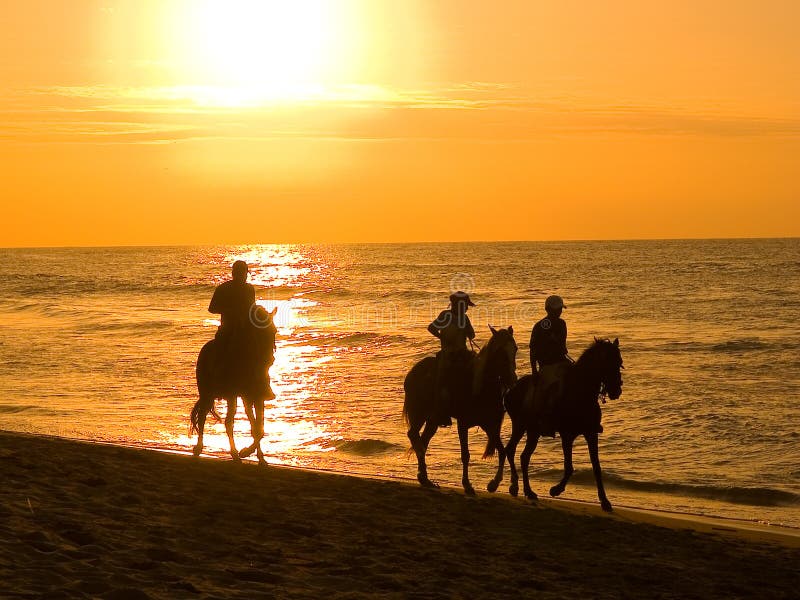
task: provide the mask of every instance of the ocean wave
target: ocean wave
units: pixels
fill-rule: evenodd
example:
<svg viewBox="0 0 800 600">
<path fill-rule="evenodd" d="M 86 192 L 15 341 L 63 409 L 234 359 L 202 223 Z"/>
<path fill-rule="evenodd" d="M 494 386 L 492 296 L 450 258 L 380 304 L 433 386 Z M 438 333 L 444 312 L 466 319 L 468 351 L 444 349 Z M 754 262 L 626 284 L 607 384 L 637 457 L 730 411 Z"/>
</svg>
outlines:
<svg viewBox="0 0 800 600">
<path fill-rule="evenodd" d="M 316 344 L 324 346 L 343 346 L 347 347 L 356 346 L 381 346 L 399 344 L 408 344 L 413 343 L 411 339 L 403 335 L 388 335 L 371 332 L 343 332 L 339 333 L 334 333 L 309 336 L 311 341 Z"/>
<path fill-rule="evenodd" d="M 110 278 L 92 278 L 69 275 L 47 274 L 9 274 L 2 283 L 3 292 L 9 296 L 26 297 L 36 297 L 42 295 L 49 297 L 63 295 L 67 296 L 93 294 L 152 294 L 162 292 L 172 294 L 201 293 L 209 296 L 217 283 L 213 281 L 190 278 L 179 278 L 172 280 L 130 280 Z M 268 295 L 281 298 L 290 296 L 297 292 L 297 287 L 287 286 L 277 286 L 267 287 L 257 286 L 258 296 Z"/>
<path fill-rule="evenodd" d="M 69 411 L 51 409 L 45 406 L 31 405 L 2 404 L 4 405 L 0 405 L 0 414 L 6 414 L 11 415 L 29 412 L 36 412 L 40 414 L 44 414 L 54 416 L 62 416 L 68 414 Z"/>
<path fill-rule="evenodd" d="M 167 320 L 153 320 L 151 321 L 110 322 L 97 322 L 80 326 L 77 329 L 80 333 L 107 332 L 131 331 L 137 334 L 143 334 L 151 331 L 170 328 L 174 326 L 174 322 Z"/>
<path fill-rule="evenodd" d="M 671 353 L 706 353 L 711 352 L 724 354 L 729 353 L 733 354 L 751 351 L 774 350 L 789 350 L 800 349 L 800 343 L 792 340 L 784 340 L 768 341 L 758 338 L 744 338 L 728 340 L 723 342 L 673 342 L 649 344 L 645 343 L 633 343 L 624 345 L 627 351 L 644 352 Z"/>
<path fill-rule="evenodd" d="M 363 456 L 368 456 L 383 453 L 391 449 L 400 449 L 398 445 L 379 439 L 361 439 L 359 440 L 342 440 L 338 441 L 333 444 L 336 449 L 343 452 Z"/>
<path fill-rule="evenodd" d="M 603 476 L 604 482 L 615 487 L 631 491 L 691 497 L 743 505 L 773 507 L 800 507 L 800 494 L 776 488 L 714 485 L 701 485 L 681 483 L 633 480 L 604 470 Z M 594 485 L 594 477 L 591 470 L 579 470 L 572 476 L 572 481 L 579 484 Z M 562 474 L 561 470 L 550 469 L 537 472 L 537 477 L 558 479 Z"/>
</svg>

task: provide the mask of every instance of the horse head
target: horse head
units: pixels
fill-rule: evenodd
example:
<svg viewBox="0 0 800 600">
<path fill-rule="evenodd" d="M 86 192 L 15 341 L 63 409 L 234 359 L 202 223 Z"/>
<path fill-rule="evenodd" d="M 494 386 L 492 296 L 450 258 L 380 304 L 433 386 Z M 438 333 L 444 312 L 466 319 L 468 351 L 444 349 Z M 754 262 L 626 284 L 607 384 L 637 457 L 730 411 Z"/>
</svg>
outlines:
<svg viewBox="0 0 800 600">
<path fill-rule="evenodd" d="M 276 305 L 271 311 L 267 311 L 262 305 L 255 304 L 251 307 L 250 314 L 250 323 L 257 329 L 266 329 L 271 328 L 274 324 L 274 318 L 278 309 Z"/>
<path fill-rule="evenodd" d="M 498 377 L 505 388 L 510 388 L 517 382 L 516 367 L 516 356 L 518 348 L 513 335 L 513 326 L 510 326 L 506 329 L 496 329 L 490 325 L 489 328 L 492 334 L 490 339 L 485 348 L 487 355 L 487 365 L 492 365 L 492 372 L 490 374 Z"/>
<path fill-rule="evenodd" d="M 599 339 L 595 338 L 594 351 L 597 357 L 599 375 L 604 389 L 610 399 L 615 400 L 619 398 L 622 392 L 622 379 L 621 372 L 624 368 L 619 347 L 619 341 L 617 337 L 613 342 L 606 339 Z"/>
</svg>

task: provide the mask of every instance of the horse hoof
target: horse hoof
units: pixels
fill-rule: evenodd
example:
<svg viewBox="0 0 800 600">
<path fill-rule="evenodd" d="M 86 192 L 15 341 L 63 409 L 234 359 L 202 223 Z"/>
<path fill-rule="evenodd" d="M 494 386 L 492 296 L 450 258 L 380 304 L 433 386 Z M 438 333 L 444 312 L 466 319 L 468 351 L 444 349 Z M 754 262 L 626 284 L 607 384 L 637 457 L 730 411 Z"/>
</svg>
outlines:
<svg viewBox="0 0 800 600">
<path fill-rule="evenodd" d="M 426 474 L 419 473 L 417 477 L 419 482 L 422 487 L 431 488 L 438 488 L 439 486 L 428 478 Z"/>
<path fill-rule="evenodd" d="M 509 492 L 513 497 L 517 497 L 518 496 L 519 488 L 518 484 L 511 484 L 509 487 Z"/>
<path fill-rule="evenodd" d="M 487 485 L 487 490 L 491 493 L 495 493 L 499 486 L 499 481 L 491 480 Z"/>
<path fill-rule="evenodd" d="M 243 449 L 238 453 L 240 458 L 246 458 L 250 456 L 256 450 L 253 448 L 250 447 Z"/>
<path fill-rule="evenodd" d="M 549 492 L 552 497 L 556 497 L 560 495 L 564 490 L 565 488 L 559 485 L 554 485 L 556 486 L 551 487 L 550 492 Z"/>
<path fill-rule="evenodd" d="M 465 486 L 464 489 L 466 495 L 469 496 L 475 496 L 476 494 L 475 490 L 471 485 L 469 486 Z"/>
<path fill-rule="evenodd" d="M 601 506 L 602 510 L 609 513 L 613 512 L 613 508 L 611 503 L 606 498 L 605 500 L 601 500 Z"/>
<path fill-rule="evenodd" d="M 199 457 L 202 452 L 203 447 L 201 446 L 194 446 L 193 450 L 193 454 L 195 457 Z"/>
<path fill-rule="evenodd" d="M 236 463 L 241 463 L 241 459 L 238 453 L 232 453 L 232 461 Z"/>
<path fill-rule="evenodd" d="M 538 499 L 538 495 L 534 492 L 531 490 L 526 490 L 525 492 L 525 496 L 528 500 L 533 501 L 537 501 Z"/>
</svg>

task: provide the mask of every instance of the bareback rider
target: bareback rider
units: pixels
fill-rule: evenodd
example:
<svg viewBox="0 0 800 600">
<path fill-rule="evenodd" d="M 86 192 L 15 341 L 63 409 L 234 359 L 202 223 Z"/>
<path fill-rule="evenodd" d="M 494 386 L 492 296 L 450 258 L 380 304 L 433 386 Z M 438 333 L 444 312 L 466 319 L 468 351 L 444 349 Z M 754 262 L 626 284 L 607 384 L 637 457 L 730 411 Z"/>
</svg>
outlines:
<svg viewBox="0 0 800 600">
<path fill-rule="evenodd" d="M 529 414 L 534 415 L 542 427 L 542 435 L 555 436 L 554 405 L 563 393 L 565 379 L 571 360 L 568 355 L 566 343 L 567 335 L 567 326 L 561 315 L 565 307 L 562 297 L 552 294 L 545 301 L 546 316 L 534 325 L 530 342 L 530 360 L 533 374 L 538 374 L 535 385 L 528 393 L 525 400 Z"/>
<path fill-rule="evenodd" d="M 227 375 L 239 374 L 245 361 L 251 330 L 251 312 L 255 303 L 255 287 L 247 282 L 248 272 L 248 263 L 238 259 L 232 266 L 232 279 L 219 285 L 214 292 L 209 307 L 209 312 L 220 315 L 220 324 L 215 337 L 221 347 L 224 358 L 219 365 Z"/>
<path fill-rule="evenodd" d="M 434 417 L 440 426 L 452 426 L 451 414 L 455 397 L 461 389 L 470 390 L 469 370 L 473 355 L 467 347 L 467 342 L 474 339 L 475 333 L 469 318 L 466 314 L 469 306 L 475 306 L 467 293 L 459 291 L 450 295 L 450 308 L 442 312 L 428 327 L 428 331 L 441 341 L 441 349 L 437 356 L 437 370 L 434 401 Z"/>
</svg>

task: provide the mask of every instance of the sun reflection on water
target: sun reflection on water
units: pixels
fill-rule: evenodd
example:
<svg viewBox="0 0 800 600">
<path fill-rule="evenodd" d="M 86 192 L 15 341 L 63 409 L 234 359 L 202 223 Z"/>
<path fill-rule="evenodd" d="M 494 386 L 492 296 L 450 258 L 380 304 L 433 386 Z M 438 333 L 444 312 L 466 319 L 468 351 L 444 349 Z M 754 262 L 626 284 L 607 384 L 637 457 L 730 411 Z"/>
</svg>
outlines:
<svg viewBox="0 0 800 600">
<path fill-rule="evenodd" d="M 269 370 L 275 398 L 265 403 L 264 438 L 261 445 L 267 458 L 274 462 L 297 465 L 310 463 L 309 453 L 328 452 L 335 449 L 331 441 L 339 437 L 324 424 L 329 421 L 314 410 L 319 406 L 320 374 L 333 357 L 316 342 L 319 332 L 303 331 L 312 325 L 308 314 L 319 304 L 303 295 L 305 290 L 295 289 L 289 297 L 280 297 L 289 288 L 315 287 L 320 275 L 328 266 L 317 256 L 310 256 L 297 246 L 260 245 L 235 248 L 222 258 L 229 264 L 237 260 L 244 260 L 249 264 L 251 282 L 257 289 L 257 303 L 269 311 L 278 308 L 274 320 L 278 333 L 274 363 Z M 226 455 L 230 449 L 223 422 L 208 420 L 204 436 L 205 452 L 214 455 Z M 234 425 L 234 439 L 238 449 L 250 444 L 252 440 L 249 421 L 239 400 Z M 196 439 L 182 434 L 171 441 L 177 445 L 192 446 Z M 218 327 L 219 319 L 206 317 L 202 323 L 205 328 Z M 220 402 L 218 408 L 224 417 L 225 403 Z"/>
</svg>

